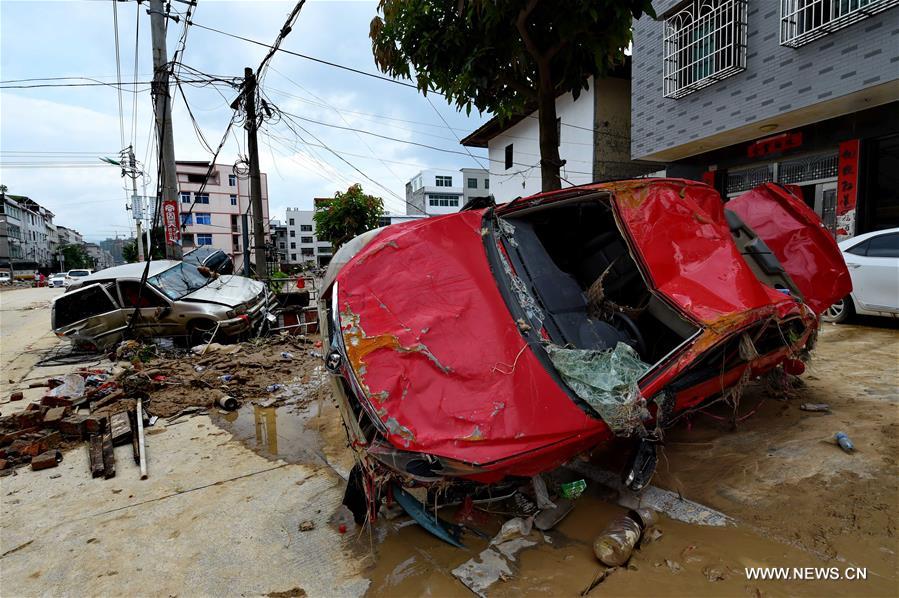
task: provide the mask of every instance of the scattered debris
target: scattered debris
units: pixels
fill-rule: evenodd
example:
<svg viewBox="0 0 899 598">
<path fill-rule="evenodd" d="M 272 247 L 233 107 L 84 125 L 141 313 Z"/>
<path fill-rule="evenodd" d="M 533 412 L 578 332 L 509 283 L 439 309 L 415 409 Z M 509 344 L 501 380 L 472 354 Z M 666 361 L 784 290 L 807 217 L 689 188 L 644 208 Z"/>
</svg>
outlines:
<svg viewBox="0 0 899 598">
<path fill-rule="evenodd" d="M 299 531 L 304 532 L 310 531 L 315 528 L 315 524 L 312 520 L 307 520 L 300 523 L 299 527 Z"/>
<path fill-rule="evenodd" d="M 63 460 L 62 453 L 58 450 L 51 450 L 43 453 L 32 459 L 31 464 L 32 470 L 41 470 L 56 467 Z"/>
<path fill-rule="evenodd" d="M 842 450 L 847 453 L 853 453 L 855 449 L 854 445 L 849 437 L 843 432 L 837 432 L 834 437 L 836 441 Z"/>
<path fill-rule="evenodd" d="M 799 408 L 803 411 L 814 412 L 830 412 L 830 406 L 825 403 L 802 403 Z"/>
<path fill-rule="evenodd" d="M 646 529 L 654 525 L 656 518 L 655 512 L 649 509 L 640 509 L 631 511 L 611 521 L 595 540 L 593 546 L 594 554 L 604 564 L 611 567 L 618 567 L 626 564 Z"/>
</svg>

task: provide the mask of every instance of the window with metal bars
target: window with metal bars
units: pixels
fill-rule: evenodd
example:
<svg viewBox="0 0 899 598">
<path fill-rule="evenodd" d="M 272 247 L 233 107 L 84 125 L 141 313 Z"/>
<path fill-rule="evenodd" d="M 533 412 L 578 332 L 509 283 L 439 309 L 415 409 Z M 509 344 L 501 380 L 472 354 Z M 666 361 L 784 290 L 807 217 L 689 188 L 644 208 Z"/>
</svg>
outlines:
<svg viewBox="0 0 899 598">
<path fill-rule="evenodd" d="M 694 0 L 666 19 L 664 34 L 664 97 L 680 98 L 716 82 L 745 70 L 746 63 L 747 15 L 747 0 Z"/>
<path fill-rule="evenodd" d="M 899 0 L 781 0 L 780 23 L 780 44 L 789 47 L 799 47 L 882 11 L 899 5 Z"/>
</svg>

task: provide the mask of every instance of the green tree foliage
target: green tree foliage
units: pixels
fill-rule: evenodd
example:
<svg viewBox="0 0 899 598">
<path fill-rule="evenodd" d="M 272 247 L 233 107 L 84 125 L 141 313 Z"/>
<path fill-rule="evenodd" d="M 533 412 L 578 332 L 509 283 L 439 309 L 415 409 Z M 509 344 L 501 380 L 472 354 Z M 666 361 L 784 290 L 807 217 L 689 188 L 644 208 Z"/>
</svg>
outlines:
<svg viewBox="0 0 899 598">
<path fill-rule="evenodd" d="M 503 118 L 537 109 L 539 117 L 540 160 L 543 190 L 560 189 L 560 166 L 555 98 L 569 91 L 576 97 L 587 87 L 589 76 L 600 77 L 624 60 L 624 51 L 631 41 L 631 20 L 646 14 L 654 17 L 651 0 L 460 0 L 453 2 L 442 0 L 380 0 L 379 14 L 371 21 L 370 32 L 375 62 L 382 71 L 398 78 L 416 79 L 420 91 L 438 90 L 460 109 L 490 111 Z"/>
<path fill-rule="evenodd" d="M 342 245 L 356 236 L 373 229 L 379 225 L 379 219 L 383 213 L 383 202 L 381 198 L 365 194 L 360 184 L 354 184 L 345 193 L 338 192 L 325 204 L 317 208 L 314 217 L 317 238 L 330 241 L 335 250 Z"/>
<path fill-rule="evenodd" d="M 82 268 L 93 268 L 93 260 L 87 253 L 83 245 L 77 244 L 67 244 L 59 247 L 58 251 L 64 258 L 64 266 L 66 270 Z"/>
</svg>

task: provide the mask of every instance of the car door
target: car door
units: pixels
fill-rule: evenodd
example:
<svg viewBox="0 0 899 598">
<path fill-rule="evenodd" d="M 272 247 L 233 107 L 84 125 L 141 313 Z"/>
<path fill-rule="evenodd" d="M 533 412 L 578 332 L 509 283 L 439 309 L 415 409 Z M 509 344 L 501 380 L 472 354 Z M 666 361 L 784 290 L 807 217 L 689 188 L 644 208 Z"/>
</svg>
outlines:
<svg viewBox="0 0 899 598">
<path fill-rule="evenodd" d="M 100 349 L 108 347 L 121 340 L 127 323 L 118 302 L 114 297 L 115 290 L 113 283 L 96 283 L 69 292 L 54 299 L 51 315 L 53 331 L 59 336 L 71 339 L 77 344 L 92 345 Z"/>
<path fill-rule="evenodd" d="M 817 313 L 821 313 L 852 290 L 851 280 L 840 251 L 834 239 L 823 225 L 818 215 L 801 200 L 784 187 L 773 183 L 766 183 L 728 201 L 724 208 L 735 213 L 763 241 L 767 250 L 773 253 L 800 292 L 805 303 Z"/>
<path fill-rule="evenodd" d="M 866 310 L 899 313 L 899 231 L 874 236 L 845 252 L 844 256 L 852 278 L 855 299 L 860 303 L 860 307 Z"/>
<path fill-rule="evenodd" d="M 137 308 L 138 316 L 134 322 L 134 329 L 137 334 L 143 336 L 165 336 L 177 333 L 174 329 L 177 325 L 169 316 L 172 312 L 172 304 L 151 286 L 147 284 L 142 290 L 140 281 L 132 280 L 119 280 L 117 284 L 120 301 L 126 322 L 130 322 Z"/>
</svg>

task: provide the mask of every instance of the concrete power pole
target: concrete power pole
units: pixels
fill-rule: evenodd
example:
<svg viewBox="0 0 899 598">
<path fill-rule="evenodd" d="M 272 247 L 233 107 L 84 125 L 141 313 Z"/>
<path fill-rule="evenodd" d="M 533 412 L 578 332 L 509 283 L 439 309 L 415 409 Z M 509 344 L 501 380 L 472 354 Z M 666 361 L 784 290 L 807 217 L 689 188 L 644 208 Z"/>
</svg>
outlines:
<svg viewBox="0 0 899 598">
<path fill-rule="evenodd" d="M 150 0 L 150 9 L 154 73 L 152 92 L 155 97 L 155 115 L 161 153 L 162 181 L 162 200 L 175 200 L 177 207 L 178 193 L 171 115 L 171 99 L 169 93 L 167 48 L 166 43 L 166 20 L 163 0 Z M 181 246 L 176 243 L 166 243 L 166 257 L 170 259 L 181 259 Z M 162 210 L 161 205 L 156 208 Z"/>
<path fill-rule="evenodd" d="M 256 80 L 252 68 L 246 67 L 244 85 L 246 116 L 246 127 L 248 134 L 248 145 L 250 180 L 250 195 L 253 214 L 254 233 L 253 244 L 256 275 L 258 279 L 264 279 L 269 275 L 266 261 L 264 231 L 261 184 L 257 138 L 257 132 L 258 122 L 255 102 Z"/>
<path fill-rule="evenodd" d="M 140 262 L 144 261 L 144 255 L 142 233 L 143 207 L 143 198 L 138 196 L 136 179 L 137 175 L 136 161 L 132 146 L 129 145 L 129 153 L 130 175 L 132 182 L 132 214 L 135 221 L 136 231 L 136 245 L 138 261 Z"/>
</svg>

